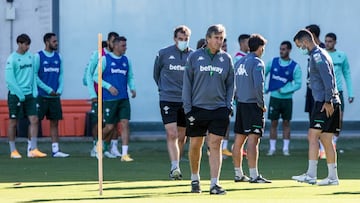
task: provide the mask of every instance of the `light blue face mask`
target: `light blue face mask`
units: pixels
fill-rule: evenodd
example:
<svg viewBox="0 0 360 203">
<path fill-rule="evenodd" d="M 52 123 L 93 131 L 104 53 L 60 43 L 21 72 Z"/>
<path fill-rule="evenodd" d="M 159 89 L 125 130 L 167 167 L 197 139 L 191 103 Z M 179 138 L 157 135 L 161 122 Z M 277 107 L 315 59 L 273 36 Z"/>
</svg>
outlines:
<svg viewBox="0 0 360 203">
<path fill-rule="evenodd" d="M 180 51 L 184 51 L 187 47 L 188 49 L 189 43 L 189 41 L 178 41 L 178 42 L 177 46 Z"/>
<path fill-rule="evenodd" d="M 298 47 L 299 50 L 301 54 L 306 55 L 308 55 L 309 52 L 307 48 Z"/>
</svg>

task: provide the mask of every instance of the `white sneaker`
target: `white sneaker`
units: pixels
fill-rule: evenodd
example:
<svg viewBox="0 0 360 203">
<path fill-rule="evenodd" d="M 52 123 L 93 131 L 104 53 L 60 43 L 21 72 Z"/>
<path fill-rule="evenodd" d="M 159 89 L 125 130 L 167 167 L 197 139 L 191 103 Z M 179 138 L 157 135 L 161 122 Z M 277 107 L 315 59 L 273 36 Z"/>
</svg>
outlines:
<svg viewBox="0 0 360 203">
<path fill-rule="evenodd" d="M 109 158 L 113 158 L 111 159 L 116 158 L 118 158 L 112 154 L 108 151 L 106 151 L 103 153 L 104 157 Z"/>
<path fill-rule="evenodd" d="M 121 153 L 119 151 L 117 147 L 113 146 L 110 151 L 111 154 L 117 157 L 121 157 Z"/>
<path fill-rule="evenodd" d="M 317 178 L 315 177 L 310 177 L 308 174 L 304 173 L 304 174 L 297 176 L 292 176 L 292 179 L 297 181 L 300 182 L 312 184 L 316 184 Z"/>
<path fill-rule="evenodd" d="M 95 145 L 90 152 L 90 156 L 93 157 L 97 157 L 97 150 Z"/>
<path fill-rule="evenodd" d="M 52 156 L 52 157 L 57 158 L 65 158 L 71 156 L 68 154 L 64 153 L 60 151 L 59 151 L 55 153 L 53 151 Z"/>
<path fill-rule="evenodd" d="M 319 184 L 316 184 L 320 186 L 335 185 L 339 185 L 339 180 L 338 178 L 334 179 L 331 179 L 327 177 L 327 178 L 324 179 L 317 183 Z"/>
<path fill-rule="evenodd" d="M 283 150 L 283 155 L 286 156 L 290 156 L 289 150 Z"/>
<path fill-rule="evenodd" d="M 275 150 L 269 150 L 267 154 L 265 155 L 269 156 L 273 156 L 275 154 Z"/>
</svg>

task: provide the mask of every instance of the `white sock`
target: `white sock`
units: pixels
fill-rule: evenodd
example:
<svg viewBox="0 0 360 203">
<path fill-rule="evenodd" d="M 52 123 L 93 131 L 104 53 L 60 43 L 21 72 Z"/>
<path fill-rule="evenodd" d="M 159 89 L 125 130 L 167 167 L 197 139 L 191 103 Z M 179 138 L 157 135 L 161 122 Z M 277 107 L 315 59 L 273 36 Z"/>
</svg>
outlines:
<svg viewBox="0 0 360 203">
<path fill-rule="evenodd" d="M 118 139 L 112 139 L 111 142 L 111 150 L 113 148 L 117 148 L 118 146 Z"/>
<path fill-rule="evenodd" d="M 228 140 L 223 140 L 222 147 L 223 150 L 227 149 L 228 145 Z"/>
<path fill-rule="evenodd" d="M 321 141 L 319 141 L 319 148 L 321 152 L 322 152 L 326 151 L 324 149 L 323 143 L 322 145 Z"/>
<path fill-rule="evenodd" d="M 37 137 L 31 137 L 30 144 L 31 142 L 31 150 L 33 150 L 37 148 Z"/>
<path fill-rule="evenodd" d="M 16 150 L 15 141 L 9 141 L 10 151 L 10 153 Z"/>
<path fill-rule="evenodd" d="M 218 185 L 219 179 L 220 178 L 211 178 L 211 181 L 210 188 L 215 187 L 213 186 Z"/>
<path fill-rule="evenodd" d="M 200 175 L 198 174 L 191 174 L 191 181 L 200 181 Z"/>
<path fill-rule="evenodd" d="M 317 168 L 318 160 L 309 160 L 308 163 L 308 168 L 307 173 L 310 177 L 314 178 L 317 177 Z"/>
<path fill-rule="evenodd" d="M 29 152 L 31 149 L 31 142 L 28 138 L 27 143 L 28 141 L 27 151 Z"/>
<path fill-rule="evenodd" d="M 171 161 L 171 170 L 173 170 L 177 168 L 179 168 L 179 161 L 177 160 L 173 161 Z"/>
<path fill-rule="evenodd" d="M 258 169 L 256 168 L 249 168 L 250 177 L 253 179 L 255 179 L 259 176 Z"/>
<path fill-rule="evenodd" d="M 289 150 L 289 146 L 290 140 L 288 139 L 283 139 L 283 151 L 288 151 Z"/>
<path fill-rule="evenodd" d="M 276 151 L 276 139 L 270 139 L 270 151 Z"/>
<path fill-rule="evenodd" d="M 328 168 L 328 178 L 331 179 L 338 179 L 337 169 L 337 165 L 334 163 L 330 163 L 332 164 L 327 164 Z"/>
<path fill-rule="evenodd" d="M 238 168 L 234 168 L 235 174 L 235 176 L 242 177 L 244 175 L 243 172 L 242 168 L 240 167 Z"/>
<path fill-rule="evenodd" d="M 129 154 L 128 153 L 128 145 L 122 145 L 122 156 Z"/>
<path fill-rule="evenodd" d="M 52 151 L 53 153 L 57 153 L 59 150 L 59 144 L 57 142 L 53 142 L 55 143 L 52 143 Z"/>
</svg>

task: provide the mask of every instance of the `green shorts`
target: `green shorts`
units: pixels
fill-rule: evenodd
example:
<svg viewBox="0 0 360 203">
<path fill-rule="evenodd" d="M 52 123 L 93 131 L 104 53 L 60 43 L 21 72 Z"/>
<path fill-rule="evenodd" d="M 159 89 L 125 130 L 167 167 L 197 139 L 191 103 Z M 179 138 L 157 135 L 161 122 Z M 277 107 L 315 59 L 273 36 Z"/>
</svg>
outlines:
<svg viewBox="0 0 360 203">
<path fill-rule="evenodd" d="M 92 125 L 97 124 L 98 120 L 98 103 L 97 101 L 93 101 L 91 105 L 91 112 L 90 117 L 91 123 Z"/>
<path fill-rule="evenodd" d="M 103 104 L 103 117 L 105 124 L 117 124 L 120 120 L 125 119 L 130 120 L 130 104 L 129 99 L 120 99 L 122 100 L 104 101 Z"/>
<path fill-rule="evenodd" d="M 293 103 L 292 99 L 281 99 L 273 97 L 270 97 L 269 111 L 268 115 L 268 119 L 273 120 L 279 120 L 280 116 L 284 120 L 290 121 L 292 117 L 292 109 Z"/>
<path fill-rule="evenodd" d="M 36 98 L 33 97 L 32 94 L 28 95 L 25 95 L 25 100 L 22 102 L 20 102 L 18 97 L 9 93 L 7 103 L 8 101 L 9 117 L 11 119 L 18 119 L 25 118 L 29 116 L 37 116 L 38 114 L 37 103 Z"/>
<path fill-rule="evenodd" d="M 44 97 L 39 96 L 37 100 L 39 109 L 38 115 L 40 120 L 44 120 L 45 115 L 48 120 L 62 120 L 63 118 L 61 102 L 59 97 L 50 98 Z"/>
</svg>

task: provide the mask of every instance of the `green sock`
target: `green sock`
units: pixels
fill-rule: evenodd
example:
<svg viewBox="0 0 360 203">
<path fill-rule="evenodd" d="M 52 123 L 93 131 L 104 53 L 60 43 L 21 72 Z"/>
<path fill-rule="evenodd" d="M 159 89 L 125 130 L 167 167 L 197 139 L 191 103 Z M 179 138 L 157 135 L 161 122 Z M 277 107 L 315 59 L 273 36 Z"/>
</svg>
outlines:
<svg viewBox="0 0 360 203">
<path fill-rule="evenodd" d="M 105 141 L 103 141 L 103 152 L 108 151 L 108 149 L 109 143 L 108 143 Z"/>
</svg>

